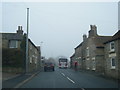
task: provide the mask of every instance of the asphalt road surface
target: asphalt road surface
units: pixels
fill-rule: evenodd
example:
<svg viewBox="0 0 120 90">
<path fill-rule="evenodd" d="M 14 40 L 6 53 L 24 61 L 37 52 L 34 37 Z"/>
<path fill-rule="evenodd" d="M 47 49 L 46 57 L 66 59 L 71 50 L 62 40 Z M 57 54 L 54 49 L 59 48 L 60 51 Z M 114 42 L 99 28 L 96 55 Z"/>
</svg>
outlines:
<svg viewBox="0 0 120 90">
<path fill-rule="evenodd" d="M 88 73 L 85 72 L 75 71 L 71 69 L 62 69 L 56 68 L 54 72 L 53 71 L 49 71 L 45 72 L 43 71 L 38 74 L 33 78 L 29 81 L 20 87 L 21 88 L 82 88 L 84 90 L 84 88 L 118 88 L 118 82 L 116 81 L 111 80 L 98 76 Z"/>
</svg>

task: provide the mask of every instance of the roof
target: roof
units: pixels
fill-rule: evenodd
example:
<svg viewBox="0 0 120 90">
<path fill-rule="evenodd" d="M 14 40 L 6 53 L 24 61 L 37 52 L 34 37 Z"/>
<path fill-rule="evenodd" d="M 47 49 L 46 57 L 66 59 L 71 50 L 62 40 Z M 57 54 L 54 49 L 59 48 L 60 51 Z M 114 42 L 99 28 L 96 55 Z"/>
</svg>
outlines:
<svg viewBox="0 0 120 90">
<path fill-rule="evenodd" d="M 23 39 L 23 35 L 21 34 L 15 33 L 0 33 L 1 34 L 2 34 L 2 38 L 4 39 L 13 40 L 19 40 Z"/>
<path fill-rule="evenodd" d="M 24 35 L 22 34 L 14 33 L 0 33 L 1 34 L 2 34 L 2 38 L 4 39 L 11 40 L 22 40 Z M 35 48 L 39 51 L 40 49 L 36 46 L 34 44 L 30 39 L 28 39 Z M 26 34 L 25 33 L 25 35 L 26 35 Z"/>
<path fill-rule="evenodd" d="M 109 38 L 110 40 L 112 36 L 97 36 L 99 37 L 95 38 L 95 43 L 97 48 L 100 48 L 98 47 L 103 48 L 104 46 L 104 44 L 103 43 L 109 40 Z"/>
<path fill-rule="evenodd" d="M 75 56 L 75 53 L 70 57 L 71 58 Z"/>
<path fill-rule="evenodd" d="M 81 45 L 82 47 L 82 43 L 84 42 L 80 43 L 77 47 L 73 48 L 76 49 L 80 47 Z"/>
<path fill-rule="evenodd" d="M 120 39 L 120 30 L 118 30 L 118 32 L 114 34 L 111 38 L 112 39 L 107 40 L 109 41 L 104 42 L 104 44 L 108 43 L 112 41 L 114 41 Z"/>
<path fill-rule="evenodd" d="M 39 51 L 41 50 L 36 46 L 35 45 L 30 39 L 28 39 L 33 46 Z"/>
</svg>

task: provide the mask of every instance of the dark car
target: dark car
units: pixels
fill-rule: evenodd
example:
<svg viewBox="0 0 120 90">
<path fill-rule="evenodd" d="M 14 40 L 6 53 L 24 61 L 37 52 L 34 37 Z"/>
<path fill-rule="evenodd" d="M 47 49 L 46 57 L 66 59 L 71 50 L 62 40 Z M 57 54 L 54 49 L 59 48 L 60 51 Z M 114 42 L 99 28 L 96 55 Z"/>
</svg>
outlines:
<svg viewBox="0 0 120 90">
<path fill-rule="evenodd" d="M 49 70 L 55 71 L 54 70 L 54 63 L 50 62 L 46 62 L 45 64 L 44 62 L 44 70 L 45 72 Z"/>
</svg>

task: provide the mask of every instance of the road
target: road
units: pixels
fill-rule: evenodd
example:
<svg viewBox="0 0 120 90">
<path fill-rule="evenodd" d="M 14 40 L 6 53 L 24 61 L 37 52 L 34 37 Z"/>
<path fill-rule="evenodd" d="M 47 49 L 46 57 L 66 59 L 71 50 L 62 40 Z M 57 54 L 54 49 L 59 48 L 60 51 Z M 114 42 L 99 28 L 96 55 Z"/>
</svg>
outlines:
<svg viewBox="0 0 120 90">
<path fill-rule="evenodd" d="M 111 80 L 101 77 L 88 73 L 84 72 L 80 72 L 80 71 L 78 72 L 71 69 L 62 69 L 56 68 L 56 70 L 54 72 L 50 71 L 45 72 L 43 71 L 42 71 L 29 81 L 20 87 L 21 88 L 118 88 L 118 82 L 116 81 Z"/>
</svg>

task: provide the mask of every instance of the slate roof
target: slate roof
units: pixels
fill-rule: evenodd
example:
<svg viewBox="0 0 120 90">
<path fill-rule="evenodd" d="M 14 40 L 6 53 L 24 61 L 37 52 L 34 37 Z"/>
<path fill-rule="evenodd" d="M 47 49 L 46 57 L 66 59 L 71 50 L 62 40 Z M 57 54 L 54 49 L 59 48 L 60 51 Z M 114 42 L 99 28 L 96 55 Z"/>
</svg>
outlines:
<svg viewBox="0 0 120 90">
<path fill-rule="evenodd" d="M 110 42 L 113 41 L 120 39 L 120 30 L 118 30 L 118 32 L 113 35 L 112 38 L 105 42 L 103 43 L 105 44 Z"/>
<path fill-rule="evenodd" d="M 75 53 L 70 57 L 71 58 L 75 56 Z"/>
<path fill-rule="evenodd" d="M 22 40 L 23 39 L 23 35 L 17 33 L 0 33 L 1 34 L 2 34 L 2 38 L 4 39 L 11 40 Z"/>
<path fill-rule="evenodd" d="M 97 38 L 95 38 L 95 44 L 97 48 L 99 47 L 103 48 L 104 46 L 104 44 L 102 44 L 112 38 L 112 36 L 97 36 Z"/>
<path fill-rule="evenodd" d="M 73 48 L 76 49 L 80 47 L 81 45 L 82 47 L 82 43 L 84 42 L 80 43 L 77 47 Z"/>
<path fill-rule="evenodd" d="M 31 44 L 39 51 L 39 48 L 36 46 L 35 45 L 30 39 L 28 39 Z"/>
</svg>

